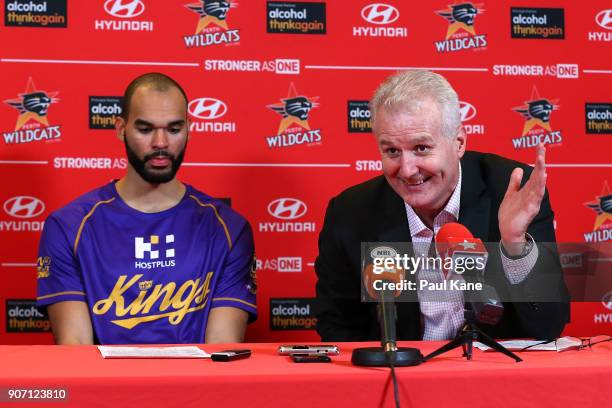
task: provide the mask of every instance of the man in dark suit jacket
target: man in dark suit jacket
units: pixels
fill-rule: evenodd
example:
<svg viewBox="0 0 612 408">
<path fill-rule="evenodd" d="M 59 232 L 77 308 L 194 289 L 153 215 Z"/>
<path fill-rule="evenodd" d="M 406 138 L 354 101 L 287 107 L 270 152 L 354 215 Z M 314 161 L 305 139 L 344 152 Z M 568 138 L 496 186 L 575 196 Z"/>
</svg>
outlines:
<svg viewBox="0 0 612 408">
<path fill-rule="evenodd" d="M 445 222 L 458 221 L 484 242 L 500 242 L 498 251 L 490 250 L 484 279 L 495 287 L 503 300 L 515 299 L 519 302 L 504 302 L 504 315 L 496 326 L 480 325 L 482 330 L 497 338 L 528 337 L 547 339 L 557 337 L 569 319 L 567 292 L 555 248 L 542 243 L 555 241 L 552 211 L 545 188 L 545 148 L 539 145 L 535 168 L 494 155 L 465 151 L 466 136 L 461 126 L 457 95 L 443 77 L 427 71 L 406 71 L 388 78 L 377 91 L 371 103 L 373 127 L 381 153 L 384 175 L 348 189 L 330 201 L 319 240 L 319 254 L 315 266 L 317 277 L 317 330 L 324 341 L 359 341 L 380 339 L 380 333 L 375 303 L 361 302 L 361 242 L 406 242 L 423 239 L 421 233 L 432 237 Z M 397 339 L 420 340 L 424 333 L 434 333 L 428 339 L 452 337 L 459 327 L 441 327 L 463 319 L 463 308 L 440 307 L 434 314 L 415 301 L 398 304 Z M 524 172 L 529 178 L 521 184 Z M 415 232 L 417 224 L 424 228 Z"/>
</svg>

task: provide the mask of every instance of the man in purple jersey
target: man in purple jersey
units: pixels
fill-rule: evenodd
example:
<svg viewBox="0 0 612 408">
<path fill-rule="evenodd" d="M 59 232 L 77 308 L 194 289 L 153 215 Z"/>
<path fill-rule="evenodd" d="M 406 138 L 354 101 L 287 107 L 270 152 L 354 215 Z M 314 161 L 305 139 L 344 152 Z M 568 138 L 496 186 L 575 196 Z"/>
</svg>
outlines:
<svg viewBox="0 0 612 408">
<path fill-rule="evenodd" d="M 134 79 L 124 93 L 122 114 L 116 123 L 117 137 L 125 143 L 129 165 L 124 177 L 90 192 L 51 214 L 46 222 L 40 244 L 38 263 L 38 306 L 47 308 L 56 344 L 197 343 L 242 342 L 248 321 L 256 319 L 256 310 L 253 237 L 249 223 L 225 204 L 180 182 L 175 176 L 183 159 L 188 138 L 187 97 L 180 85 L 166 75 L 151 72 Z"/>
</svg>

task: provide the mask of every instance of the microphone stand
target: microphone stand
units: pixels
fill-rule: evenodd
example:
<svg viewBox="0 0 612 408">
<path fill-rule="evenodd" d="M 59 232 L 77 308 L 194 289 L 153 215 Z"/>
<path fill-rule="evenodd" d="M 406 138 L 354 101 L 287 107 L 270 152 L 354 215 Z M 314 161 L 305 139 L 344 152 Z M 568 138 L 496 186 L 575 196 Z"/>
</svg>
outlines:
<svg viewBox="0 0 612 408">
<path fill-rule="evenodd" d="M 502 353 L 513 359 L 517 362 L 522 362 L 521 358 L 500 344 L 495 340 L 480 330 L 476 325 L 476 318 L 471 306 L 468 302 L 464 315 L 466 322 L 454 340 L 449 342 L 423 358 L 424 362 L 453 349 L 462 346 L 463 352 L 463 356 L 470 360 L 472 359 L 473 343 L 474 340 L 478 341 L 497 351 Z"/>
<path fill-rule="evenodd" d="M 354 349 L 352 353 L 351 362 L 355 365 L 363 366 L 386 367 L 411 366 L 420 364 L 423 360 L 422 355 L 417 348 L 397 347 L 396 342 L 396 307 L 393 294 L 383 290 L 378 292 L 380 317 L 379 318 L 381 333 L 381 347 L 367 347 Z"/>
</svg>

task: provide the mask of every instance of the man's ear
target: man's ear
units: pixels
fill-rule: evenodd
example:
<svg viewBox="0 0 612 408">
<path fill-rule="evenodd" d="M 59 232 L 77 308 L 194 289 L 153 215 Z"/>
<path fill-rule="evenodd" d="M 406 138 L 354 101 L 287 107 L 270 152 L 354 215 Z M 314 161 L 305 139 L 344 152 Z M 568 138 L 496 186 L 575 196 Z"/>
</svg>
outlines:
<svg viewBox="0 0 612 408">
<path fill-rule="evenodd" d="M 189 140 L 191 136 L 190 128 L 191 126 L 191 122 L 189 116 L 186 121 L 187 131 L 187 139 Z"/>
<path fill-rule="evenodd" d="M 124 142 L 126 125 L 125 121 L 121 116 L 117 116 L 115 122 L 116 135 L 118 139 L 122 142 Z"/>
<path fill-rule="evenodd" d="M 455 147 L 459 158 L 461 158 L 464 154 L 466 149 L 467 139 L 467 135 L 462 125 L 461 125 L 458 131 L 454 141 Z"/>
</svg>

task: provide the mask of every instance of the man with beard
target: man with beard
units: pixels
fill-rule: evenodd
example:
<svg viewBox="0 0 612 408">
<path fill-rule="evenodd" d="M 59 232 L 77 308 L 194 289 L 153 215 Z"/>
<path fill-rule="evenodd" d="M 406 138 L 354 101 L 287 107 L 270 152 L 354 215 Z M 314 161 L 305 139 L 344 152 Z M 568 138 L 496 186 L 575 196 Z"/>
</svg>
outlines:
<svg viewBox="0 0 612 408">
<path fill-rule="evenodd" d="M 133 80 L 124 92 L 122 116 L 116 120 L 117 137 L 124 142 L 129 163 L 125 177 L 90 192 L 51 214 L 46 222 L 40 244 L 38 263 L 38 306 L 47 308 L 56 344 L 197 343 L 242 342 L 248 321 L 256 318 L 253 236 L 247 221 L 223 203 L 177 180 L 175 176 L 183 159 L 188 138 L 187 97 L 179 84 L 164 74 L 148 73 Z"/>
</svg>

